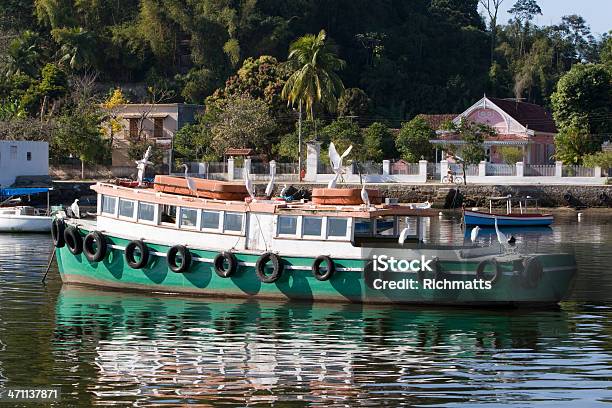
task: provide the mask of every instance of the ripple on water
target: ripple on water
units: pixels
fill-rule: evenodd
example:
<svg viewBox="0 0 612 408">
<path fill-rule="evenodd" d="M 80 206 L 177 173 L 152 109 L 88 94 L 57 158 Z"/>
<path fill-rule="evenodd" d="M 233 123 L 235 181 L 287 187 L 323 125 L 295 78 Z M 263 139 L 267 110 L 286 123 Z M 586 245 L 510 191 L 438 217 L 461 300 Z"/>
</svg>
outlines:
<svg viewBox="0 0 612 408">
<path fill-rule="evenodd" d="M 537 311 L 464 310 L 340 305 L 192 299 L 97 291 L 61 285 L 54 269 L 47 287 L 39 284 L 47 260 L 49 244 L 47 236 L 2 236 L 0 240 L 0 384 L 14 385 L 43 384 L 62 386 L 64 400 L 61 406 L 174 406 L 189 403 L 243 405 L 306 403 L 316 406 L 339 404 L 350 406 L 406 405 L 513 404 L 529 405 L 545 403 L 584 406 L 612 400 L 612 318 L 611 307 L 605 303 L 566 303 L 559 310 Z M 562 237 L 571 233 L 569 224 L 551 236 Z M 612 278 L 599 275 L 603 287 L 612 287 Z M 585 273 L 591 277 L 598 272 L 587 268 Z M 610 264 L 612 256 L 597 262 Z"/>
</svg>

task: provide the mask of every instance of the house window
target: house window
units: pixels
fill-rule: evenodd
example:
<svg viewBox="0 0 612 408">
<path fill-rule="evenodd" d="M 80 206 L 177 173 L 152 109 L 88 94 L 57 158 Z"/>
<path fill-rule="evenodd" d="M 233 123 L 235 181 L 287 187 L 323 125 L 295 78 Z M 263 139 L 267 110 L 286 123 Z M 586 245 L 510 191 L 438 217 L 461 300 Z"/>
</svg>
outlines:
<svg viewBox="0 0 612 408">
<path fill-rule="evenodd" d="M 347 234 L 347 218 L 328 218 L 328 237 L 345 237 Z"/>
<path fill-rule="evenodd" d="M 217 230 L 219 229 L 220 213 L 215 211 L 203 211 L 202 214 L 202 228 L 205 229 L 212 229 Z"/>
<path fill-rule="evenodd" d="M 163 205 L 162 209 L 161 218 L 161 222 L 164 224 L 176 224 L 176 220 L 177 210 L 176 206 L 168 205 Z"/>
<path fill-rule="evenodd" d="M 180 226 L 182 227 L 195 228 L 197 225 L 197 210 L 188 208 L 181 208 L 180 215 Z"/>
<path fill-rule="evenodd" d="M 278 235 L 295 235 L 297 231 L 297 224 L 298 216 L 278 216 Z"/>
<path fill-rule="evenodd" d="M 111 214 L 115 214 L 116 198 L 117 197 L 103 195 L 102 198 L 102 213 Z"/>
<path fill-rule="evenodd" d="M 154 137 L 157 138 L 162 138 L 163 136 L 163 118 L 154 118 Z"/>
<path fill-rule="evenodd" d="M 224 231 L 234 231 L 238 232 L 242 231 L 242 224 L 243 214 L 239 213 L 225 213 L 224 222 Z"/>
<path fill-rule="evenodd" d="M 17 158 L 17 146 L 15 145 L 11 145 L 10 148 L 10 159 L 12 160 L 16 160 Z"/>
<path fill-rule="evenodd" d="M 31 161 L 32 159 L 32 154 L 31 152 L 27 152 L 26 155 L 26 159 L 27 161 Z"/>
<path fill-rule="evenodd" d="M 316 237 L 320 237 L 322 232 L 322 217 L 303 217 L 303 235 L 306 236 Z"/>
<path fill-rule="evenodd" d="M 134 214 L 134 201 L 131 200 L 121 199 L 119 201 L 119 216 L 131 218 L 133 218 Z"/>
<path fill-rule="evenodd" d="M 154 222 L 155 220 L 155 204 L 140 202 L 139 204 L 138 215 L 138 219 L 141 220 L 145 221 Z"/>
<path fill-rule="evenodd" d="M 138 136 L 138 119 L 136 118 L 129 118 L 129 134 L 130 138 L 137 138 Z"/>
</svg>

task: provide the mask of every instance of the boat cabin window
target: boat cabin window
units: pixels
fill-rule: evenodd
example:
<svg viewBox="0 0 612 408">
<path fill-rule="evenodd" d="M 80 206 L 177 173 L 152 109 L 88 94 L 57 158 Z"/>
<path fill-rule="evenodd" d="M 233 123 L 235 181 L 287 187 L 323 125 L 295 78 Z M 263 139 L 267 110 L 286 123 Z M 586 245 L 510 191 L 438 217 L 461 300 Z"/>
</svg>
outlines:
<svg viewBox="0 0 612 408">
<path fill-rule="evenodd" d="M 298 216 L 278 216 L 278 235 L 296 235 L 297 231 Z"/>
<path fill-rule="evenodd" d="M 102 213 L 109 214 L 115 214 L 115 211 L 117 198 L 112 196 L 103 195 L 102 198 Z"/>
<path fill-rule="evenodd" d="M 219 230 L 220 214 L 218 211 L 202 211 L 202 229 Z"/>
<path fill-rule="evenodd" d="M 190 208 L 180 208 L 180 227 L 195 228 L 197 227 L 197 216 L 198 210 Z"/>
<path fill-rule="evenodd" d="M 309 217 L 305 216 L 303 219 L 303 235 L 307 237 L 321 237 L 322 233 L 322 217 Z"/>
<path fill-rule="evenodd" d="M 139 202 L 138 209 L 138 219 L 141 220 L 150 222 L 154 222 L 155 220 L 155 204 L 142 202 Z"/>
<path fill-rule="evenodd" d="M 134 218 L 134 212 L 135 208 L 134 201 L 131 200 L 121 199 L 119 201 L 119 216 L 130 218 Z"/>
<path fill-rule="evenodd" d="M 162 224 L 176 224 L 176 220 L 177 210 L 176 206 L 170 205 L 163 205 L 161 209 L 161 220 Z"/>
<path fill-rule="evenodd" d="M 397 235 L 395 227 L 395 217 L 380 217 L 376 219 L 376 234 L 374 235 L 381 236 L 392 236 Z"/>
<path fill-rule="evenodd" d="M 347 233 L 347 229 L 348 219 L 346 218 L 336 218 L 330 217 L 328 218 L 327 233 L 328 237 L 346 237 Z"/>
<path fill-rule="evenodd" d="M 241 213 L 236 213 L 226 212 L 224 218 L 224 231 L 230 231 L 241 232 L 242 228 L 243 214 Z"/>
<path fill-rule="evenodd" d="M 373 222 L 371 219 L 359 218 L 355 220 L 355 235 L 358 236 L 372 236 Z"/>
</svg>

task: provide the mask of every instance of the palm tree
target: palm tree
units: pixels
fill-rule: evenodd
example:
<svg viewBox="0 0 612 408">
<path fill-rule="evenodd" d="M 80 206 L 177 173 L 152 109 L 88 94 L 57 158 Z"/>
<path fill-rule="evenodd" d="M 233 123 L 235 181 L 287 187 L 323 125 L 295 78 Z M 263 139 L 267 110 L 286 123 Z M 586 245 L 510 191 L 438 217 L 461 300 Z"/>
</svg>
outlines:
<svg viewBox="0 0 612 408">
<path fill-rule="evenodd" d="M 344 68 L 345 62 L 336 55 L 336 48 L 327 38 L 325 30 L 321 30 L 318 35 L 308 34 L 299 38 L 291 44 L 289 50 L 288 63 L 294 70 L 293 74 L 289 77 L 283 88 L 281 96 L 288 101 L 288 105 L 294 106 L 303 104 L 306 110 L 308 119 L 314 120 L 314 109 L 316 105 L 322 105 L 332 112 L 336 109 L 338 98 L 345 88 L 336 72 Z"/>
</svg>

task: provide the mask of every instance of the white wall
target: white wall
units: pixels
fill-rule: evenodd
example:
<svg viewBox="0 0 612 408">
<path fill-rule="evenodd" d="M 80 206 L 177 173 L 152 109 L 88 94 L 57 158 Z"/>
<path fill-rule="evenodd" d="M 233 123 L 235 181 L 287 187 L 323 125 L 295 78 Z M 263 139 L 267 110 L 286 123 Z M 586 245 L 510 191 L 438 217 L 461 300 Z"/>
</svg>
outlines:
<svg viewBox="0 0 612 408">
<path fill-rule="evenodd" d="M 49 175 L 49 155 L 47 142 L 29 141 L 0 141 L 0 186 L 7 187 L 14 183 L 17 176 L 26 176 Z M 31 160 L 27 160 L 27 153 L 31 152 Z"/>
</svg>

